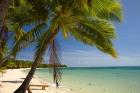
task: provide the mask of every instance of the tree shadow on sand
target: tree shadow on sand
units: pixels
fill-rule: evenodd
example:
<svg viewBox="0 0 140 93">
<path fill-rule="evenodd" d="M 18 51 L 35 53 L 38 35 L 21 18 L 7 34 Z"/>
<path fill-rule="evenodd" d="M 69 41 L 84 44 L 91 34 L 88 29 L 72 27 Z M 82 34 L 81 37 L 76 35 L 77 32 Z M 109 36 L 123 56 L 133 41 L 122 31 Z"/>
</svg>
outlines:
<svg viewBox="0 0 140 93">
<path fill-rule="evenodd" d="M 0 82 L 7 83 L 22 83 L 24 81 L 0 81 Z"/>
</svg>

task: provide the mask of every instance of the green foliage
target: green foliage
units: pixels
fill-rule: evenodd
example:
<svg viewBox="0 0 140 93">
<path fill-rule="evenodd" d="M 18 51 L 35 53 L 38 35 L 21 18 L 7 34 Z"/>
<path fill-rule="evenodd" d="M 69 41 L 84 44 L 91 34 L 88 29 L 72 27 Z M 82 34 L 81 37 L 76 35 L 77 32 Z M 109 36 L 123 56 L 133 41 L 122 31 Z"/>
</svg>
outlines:
<svg viewBox="0 0 140 93">
<path fill-rule="evenodd" d="M 12 69 L 25 68 L 30 68 L 31 67 L 33 62 L 32 61 L 22 60 L 13 60 L 11 59 L 9 60 L 4 64 L 2 68 L 0 68 L 0 69 L 4 69 L 2 70 L 7 69 Z M 38 68 L 45 68 L 52 67 L 52 65 L 48 64 L 44 64 L 42 63 L 38 65 Z M 59 67 L 66 67 L 66 65 L 59 65 Z"/>
<path fill-rule="evenodd" d="M 4 67 L 0 67 L 0 75 L 2 72 L 2 74 L 6 72 L 6 68 Z"/>
<path fill-rule="evenodd" d="M 113 27 L 111 23 L 110 23 L 105 20 L 84 18 L 84 20 L 81 20 L 80 18 L 80 23 L 81 23 L 79 27 L 72 31 L 71 32 L 71 33 L 77 40 L 89 45 L 94 46 L 95 46 L 102 51 L 102 52 L 107 53 L 113 56 L 113 57 L 117 57 L 117 53 L 116 53 L 114 48 L 113 47 L 112 41 L 115 37 L 114 27 Z"/>
<path fill-rule="evenodd" d="M 82 32 L 77 32 L 77 29 L 79 29 L 79 25 L 87 29 L 87 27 L 91 29 L 89 30 L 94 30 L 93 32 L 95 35 L 94 31 L 98 31 L 100 34 L 108 36 L 107 38 L 111 39 L 110 37 L 114 38 L 115 35 L 114 30 L 112 27 L 113 24 L 110 24 L 110 21 L 113 22 L 115 21 L 120 22 L 122 21 L 122 7 L 119 0 L 81 0 L 40 0 L 14 0 L 10 7 L 9 8 L 8 12 L 5 18 L 6 18 L 7 22 L 6 25 L 10 31 L 14 32 L 13 38 L 14 38 L 16 43 L 14 49 L 13 48 L 14 52 L 13 55 L 16 55 L 18 51 L 31 43 L 36 40 L 39 36 L 44 36 L 40 34 L 44 31 L 43 30 L 44 28 L 46 32 L 50 27 L 51 31 L 54 31 L 53 25 L 57 25 L 57 30 L 61 31 L 64 37 L 64 38 L 68 38 L 68 36 L 72 35 L 78 40 L 79 40 L 85 44 L 89 44 L 90 40 L 91 42 L 94 41 L 90 39 L 90 38 L 82 40 L 81 40 L 76 37 L 82 37 L 80 36 L 76 36 L 77 33 L 81 33 Z M 28 25 L 33 25 L 34 27 L 30 30 L 28 31 L 24 31 L 23 27 L 26 26 L 30 26 Z M 58 20 L 57 24 L 53 24 L 53 20 L 57 21 L 54 19 L 58 19 Z M 86 32 L 90 33 L 93 31 L 88 31 Z M 97 44 L 94 43 L 95 46 L 98 47 Z M 113 42 L 110 39 L 109 42 Z M 88 20 L 92 20 L 92 22 L 90 21 Z M 49 27 L 45 26 L 49 25 Z M 104 52 L 107 53 L 107 52 L 108 51 Z M 108 53 L 111 54 L 111 52 Z"/>
</svg>

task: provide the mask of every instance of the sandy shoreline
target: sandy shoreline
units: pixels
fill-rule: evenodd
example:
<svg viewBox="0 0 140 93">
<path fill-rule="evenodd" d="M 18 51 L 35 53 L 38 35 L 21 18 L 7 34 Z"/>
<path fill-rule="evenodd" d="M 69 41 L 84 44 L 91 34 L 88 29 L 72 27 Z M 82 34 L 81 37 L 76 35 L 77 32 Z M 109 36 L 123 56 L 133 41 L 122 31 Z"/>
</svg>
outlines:
<svg viewBox="0 0 140 93">
<path fill-rule="evenodd" d="M 26 73 L 23 72 L 24 69 L 9 69 L 2 75 L 0 75 L 0 93 L 13 93 L 14 91 L 15 90 L 20 86 L 23 81 L 23 80 L 26 76 Z M 47 85 L 48 85 L 50 86 L 45 89 L 47 90 L 41 90 L 41 88 L 35 87 L 31 88 L 32 93 L 74 93 L 74 92 L 67 88 L 63 87 L 57 88 L 56 90 L 56 86 L 55 88 L 54 84 L 50 84 L 48 81 Z M 39 78 L 36 77 L 32 79 L 31 84 L 46 84 L 46 81 L 45 82 L 45 83 L 40 82 Z"/>
</svg>

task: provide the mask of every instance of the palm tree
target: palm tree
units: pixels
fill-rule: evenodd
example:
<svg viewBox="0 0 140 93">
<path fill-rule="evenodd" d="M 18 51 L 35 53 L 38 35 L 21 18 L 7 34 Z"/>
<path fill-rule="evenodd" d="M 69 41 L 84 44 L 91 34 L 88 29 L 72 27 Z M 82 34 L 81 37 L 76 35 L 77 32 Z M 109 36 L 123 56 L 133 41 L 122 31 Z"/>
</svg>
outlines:
<svg viewBox="0 0 140 93">
<path fill-rule="evenodd" d="M 5 16 L 7 12 L 12 0 L 0 0 L 0 59 L 2 59 L 4 55 L 5 49 L 5 38 L 7 34 L 7 27 L 6 29 L 4 22 L 5 24 L 5 19 L 4 21 L 5 17 Z"/>
<path fill-rule="evenodd" d="M 31 6 L 28 5 L 25 1 L 26 0 L 14 0 L 14 2 L 10 5 L 8 11 L 7 9 L 7 13 L 6 13 L 4 18 L 5 20 L 3 25 L 3 29 L 1 30 L 2 34 L 0 34 L 0 37 L 2 37 L 4 38 L 1 38 L 0 47 L 0 65 L 2 66 L 4 62 L 12 56 L 14 56 L 11 53 L 9 54 L 5 57 L 3 56 L 6 55 L 4 50 L 8 43 L 8 40 L 11 40 L 12 38 L 13 44 L 17 43 L 17 41 L 28 31 L 24 31 L 23 27 L 24 28 L 27 25 L 33 25 L 37 23 L 38 26 L 36 26 L 37 28 L 38 29 L 44 25 L 42 24 L 43 25 L 39 25 L 40 21 L 39 18 L 40 20 L 39 16 L 40 17 L 39 13 L 34 12 L 36 11 L 31 10 Z M 39 31 L 37 32 L 36 30 L 36 33 L 39 33 Z M 12 48 L 11 46 L 10 48 Z"/>
<path fill-rule="evenodd" d="M 33 7 L 32 6 L 32 10 L 39 14 L 39 21 L 35 28 L 28 32 L 21 38 L 18 41 L 14 47 L 12 53 L 12 55 L 16 55 L 17 52 L 22 48 L 29 44 L 35 40 L 37 40 L 36 45 L 37 43 L 36 51 L 34 57 L 34 62 L 29 73 L 28 74 L 26 78 L 22 84 L 14 93 L 25 93 L 26 90 L 35 72 L 36 68 L 38 65 L 42 60 L 46 50 L 50 47 L 52 47 L 52 50 L 50 58 L 51 58 L 53 62 L 54 68 L 56 68 L 58 64 L 55 62 L 59 61 L 57 56 L 55 44 L 55 40 L 58 33 L 63 33 L 61 34 L 65 37 L 63 38 L 69 38 L 67 37 L 72 36 L 77 40 L 86 44 L 93 46 L 95 46 L 100 50 L 105 53 L 107 53 L 114 57 L 117 57 L 117 53 L 113 47 L 112 41 L 115 37 L 115 32 L 114 27 L 112 21 L 116 21 L 120 22 L 122 19 L 122 15 L 120 3 L 116 0 L 107 0 L 109 1 L 103 0 L 73 0 L 67 0 L 69 1 L 63 0 L 31 0 L 33 1 L 29 0 L 28 1 Z M 58 84 L 57 77 L 61 77 L 57 74 L 61 74 L 55 70 L 54 69 L 55 73 L 56 78 L 55 80 Z M 43 31 L 41 26 L 45 24 L 49 25 L 48 26 L 48 27 L 43 28 Z M 37 32 L 42 32 L 38 34 Z M 36 29 L 39 28 L 39 30 Z"/>
<path fill-rule="evenodd" d="M 10 38 L 11 40 L 11 36 L 12 37 L 14 32 L 16 33 L 14 34 L 18 33 L 18 36 L 17 34 L 15 38 L 15 39 L 20 38 L 22 33 L 24 32 L 20 29 L 20 31 L 18 26 L 18 30 L 16 25 L 18 24 L 19 23 L 15 23 L 12 21 L 9 21 L 9 17 L 12 15 L 9 15 L 11 11 L 13 14 L 14 12 L 10 10 L 13 8 L 14 8 L 14 7 L 11 2 L 15 0 L 1 0 L 0 3 L 1 12 L 0 15 L 1 16 L 0 19 L 1 20 L 0 23 L 1 23 L 0 26 L 0 60 L 4 57 L 5 53 L 5 47 L 7 47 L 7 43 Z M 11 27 L 15 28 L 15 25 L 16 27 L 16 29 L 13 30 L 9 29 L 9 23 Z M 9 34 L 12 33 L 9 37 L 8 33 Z M 13 18 L 15 17 L 13 16 L 12 16 Z M 12 25 L 11 22 L 13 22 Z"/>
</svg>

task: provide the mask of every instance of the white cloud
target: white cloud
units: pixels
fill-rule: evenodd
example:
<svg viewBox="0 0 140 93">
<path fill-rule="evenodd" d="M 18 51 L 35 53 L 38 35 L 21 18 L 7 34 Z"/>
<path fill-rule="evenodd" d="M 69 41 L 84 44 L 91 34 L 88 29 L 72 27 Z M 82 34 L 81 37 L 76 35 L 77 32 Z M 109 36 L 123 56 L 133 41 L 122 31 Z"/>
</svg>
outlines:
<svg viewBox="0 0 140 93">
<path fill-rule="evenodd" d="M 136 54 L 136 55 L 125 54 L 119 55 L 118 59 L 114 59 L 110 56 L 95 50 L 94 51 L 92 50 L 68 50 L 66 51 L 62 51 L 61 55 L 62 63 L 67 65 L 70 66 L 86 66 L 90 67 L 95 66 L 140 66 L 140 55 Z M 33 52 L 25 51 L 20 53 L 19 54 L 17 57 L 18 59 L 31 60 L 33 59 Z M 48 55 L 46 55 L 45 54 L 44 59 L 48 61 Z"/>
<path fill-rule="evenodd" d="M 140 65 L 140 55 L 119 55 L 118 59 L 114 59 L 110 56 L 104 54 L 100 52 L 88 50 L 69 50 L 71 51 L 63 52 L 62 54 L 62 58 L 64 63 L 70 66 L 135 66 Z"/>
</svg>

